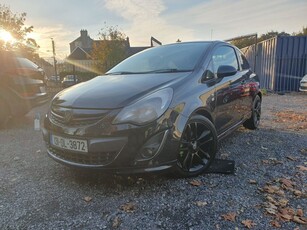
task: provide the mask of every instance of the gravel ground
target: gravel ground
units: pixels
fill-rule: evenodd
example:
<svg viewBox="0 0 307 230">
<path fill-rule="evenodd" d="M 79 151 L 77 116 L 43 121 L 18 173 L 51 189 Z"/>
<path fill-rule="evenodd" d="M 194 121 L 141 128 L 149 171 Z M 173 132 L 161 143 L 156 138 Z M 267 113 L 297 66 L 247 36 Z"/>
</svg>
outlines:
<svg viewBox="0 0 307 230">
<path fill-rule="evenodd" d="M 47 111 L 47 105 L 35 109 L 24 118 L 18 120 L 8 129 L 0 131 L 0 229 L 191 229 L 244 229 L 242 221 L 251 220 L 252 229 L 272 229 L 272 221 L 275 215 L 269 215 L 264 206 L 269 193 L 272 199 L 278 200 L 283 199 L 287 201 L 283 207 L 296 211 L 300 209 L 307 211 L 306 187 L 307 180 L 305 168 L 296 166 L 307 166 L 307 129 L 299 128 L 304 126 L 304 118 L 306 114 L 307 95 L 299 94 L 265 96 L 263 100 L 263 120 L 259 130 L 251 131 L 241 128 L 220 143 L 218 157 L 236 160 L 236 175 L 207 174 L 188 179 L 179 179 L 164 175 L 145 175 L 119 176 L 107 175 L 96 172 L 77 171 L 61 165 L 48 158 L 40 132 L 32 130 L 34 113 Z M 295 121 L 296 126 L 291 128 L 286 121 L 278 121 L 273 115 L 286 109 L 303 117 Z M 304 225 L 289 221 L 277 220 L 282 229 L 306 229 Z M 292 182 L 286 186 L 281 177 Z M 270 191 L 269 186 L 275 186 L 276 191 Z"/>
</svg>

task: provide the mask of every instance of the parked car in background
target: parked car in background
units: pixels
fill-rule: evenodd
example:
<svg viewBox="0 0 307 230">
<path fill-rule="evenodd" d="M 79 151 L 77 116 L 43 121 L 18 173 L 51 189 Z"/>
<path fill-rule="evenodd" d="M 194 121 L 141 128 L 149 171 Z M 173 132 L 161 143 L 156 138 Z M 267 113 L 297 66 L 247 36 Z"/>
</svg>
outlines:
<svg viewBox="0 0 307 230">
<path fill-rule="evenodd" d="M 307 73 L 302 79 L 300 82 L 300 86 L 299 90 L 305 92 L 307 92 Z"/>
<path fill-rule="evenodd" d="M 56 76 L 54 75 L 47 78 L 46 86 L 47 85 L 49 87 L 56 87 L 61 86 L 61 81 L 60 76 Z"/>
<path fill-rule="evenodd" d="M 108 170 L 120 173 L 143 172 L 152 172 L 171 169 L 177 174 L 183 176 L 194 176 L 199 174 L 209 167 L 216 155 L 218 141 L 243 124 L 247 128 L 256 130 L 260 121 L 262 96 L 259 87 L 259 77 L 251 71 L 247 61 L 239 49 L 227 43 L 221 42 L 189 42 L 161 46 L 145 50 L 123 61 L 109 71 L 104 76 L 100 76 L 69 89 L 62 91 L 55 96 L 44 121 L 43 134 L 49 156 L 59 162 L 70 166 Z"/>
<path fill-rule="evenodd" d="M 13 117 L 26 114 L 31 108 L 47 101 L 48 99 L 45 87 L 44 81 L 46 78 L 44 71 L 34 63 L 27 59 L 22 57 L 17 56 L 13 52 L 0 51 L 0 126 L 4 126 L 11 117 Z"/>
<path fill-rule="evenodd" d="M 76 75 L 67 75 L 63 78 L 62 83 L 62 87 L 65 88 L 72 86 L 80 82 L 78 76 Z"/>
</svg>

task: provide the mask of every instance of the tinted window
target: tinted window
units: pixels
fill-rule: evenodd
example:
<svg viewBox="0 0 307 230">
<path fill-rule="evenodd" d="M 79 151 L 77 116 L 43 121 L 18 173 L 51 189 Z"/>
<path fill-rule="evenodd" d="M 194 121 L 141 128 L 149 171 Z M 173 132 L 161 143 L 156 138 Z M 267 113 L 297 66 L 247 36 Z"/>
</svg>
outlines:
<svg viewBox="0 0 307 230">
<path fill-rule="evenodd" d="M 216 73 L 219 66 L 224 65 L 228 65 L 232 66 L 238 70 L 238 63 L 236 55 L 234 49 L 228 46 L 221 46 L 215 50 L 213 55 L 212 58 L 214 68 L 215 72 Z"/>
<path fill-rule="evenodd" d="M 36 69 L 39 68 L 38 66 L 29 60 L 25 58 L 22 58 L 18 57 L 17 60 L 19 64 L 19 67 L 24 68 L 32 68 Z"/>
<path fill-rule="evenodd" d="M 243 54 L 241 52 L 239 56 L 241 60 L 240 63 L 241 67 L 243 70 L 250 69 L 250 66 L 247 60 Z"/>
<path fill-rule="evenodd" d="M 195 67 L 202 55 L 210 44 L 211 43 L 184 43 L 180 44 L 176 44 L 156 47 L 148 49 L 129 58 L 125 60 L 110 70 L 108 73 L 117 73 L 124 72 L 141 73 L 152 72 L 161 70 L 162 73 L 163 70 L 184 71 L 192 71 Z"/>
<path fill-rule="evenodd" d="M 238 49 L 236 48 L 238 59 L 239 63 L 239 67 L 240 66 L 242 70 L 246 70 L 250 69 L 250 66 L 246 58 L 242 52 Z"/>
</svg>

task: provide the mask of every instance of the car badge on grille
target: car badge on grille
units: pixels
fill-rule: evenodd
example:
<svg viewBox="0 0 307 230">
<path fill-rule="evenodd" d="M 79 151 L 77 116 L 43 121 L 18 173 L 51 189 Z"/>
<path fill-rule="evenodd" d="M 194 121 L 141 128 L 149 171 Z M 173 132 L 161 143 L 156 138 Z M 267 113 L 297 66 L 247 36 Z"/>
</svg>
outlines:
<svg viewBox="0 0 307 230">
<path fill-rule="evenodd" d="M 63 118 L 65 123 L 69 123 L 71 120 L 73 116 L 73 111 L 71 110 L 66 110 L 64 113 L 64 117 Z"/>
</svg>

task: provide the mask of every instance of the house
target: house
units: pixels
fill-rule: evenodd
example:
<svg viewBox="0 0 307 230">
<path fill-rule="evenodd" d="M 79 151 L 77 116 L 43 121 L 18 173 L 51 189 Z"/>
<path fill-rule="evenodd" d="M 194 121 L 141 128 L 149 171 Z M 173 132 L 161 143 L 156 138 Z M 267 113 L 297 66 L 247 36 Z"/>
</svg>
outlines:
<svg viewBox="0 0 307 230">
<path fill-rule="evenodd" d="M 72 54 L 78 47 L 83 49 L 85 52 L 89 53 L 92 49 L 94 41 L 93 38 L 92 40 L 88 34 L 87 30 L 81 30 L 80 33 L 80 37 L 79 37 L 70 43 L 70 53 Z"/>
<path fill-rule="evenodd" d="M 88 34 L 87 30 L 81 30 L 80 33 L 80 37 L 79 37 L 70 43 L 70 54 L 65 61 L 69 67 L 66 67 L 66 69 L 75 72 L 95 72 L 95 65 L 97 64 L 97 60 L 94 60 L 91 55 L 94 47 L 98 45 L 102 42 L 106 42 L 106 41 L 97 40 L 93 40 Z M 131 47 L 130 44 L 129 38 L 127 37 L 123 44 L 126 48 L 126 53 L 128 57 L 139 52 L 156 45 L 161 45 L 161 42 L 151 36 L 151 45 L 149 46 Z M 108 41 L 109 43 L 113 41 Z"/>
</svg>

